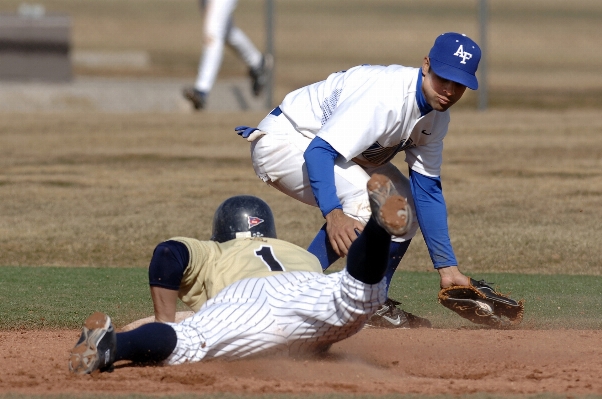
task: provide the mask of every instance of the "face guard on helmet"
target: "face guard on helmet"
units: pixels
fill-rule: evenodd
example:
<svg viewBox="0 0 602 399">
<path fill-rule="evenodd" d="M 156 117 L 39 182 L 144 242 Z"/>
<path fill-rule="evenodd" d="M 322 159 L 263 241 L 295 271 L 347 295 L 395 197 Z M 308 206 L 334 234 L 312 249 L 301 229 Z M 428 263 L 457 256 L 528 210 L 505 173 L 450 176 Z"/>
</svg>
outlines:
<svg viewBox="0 0 602 399">
<path fill-rule="evenodd" d="M 256 197 L 248 195 L 240 195 L 229 198 L 219 205 L 214 215 L 211 240 L 218 242 L 223 242 L 242 237 L 263 237 L 276 238 L 276 232 L 274 218 L 270 207 L 262 200 Z"/>
</svg>

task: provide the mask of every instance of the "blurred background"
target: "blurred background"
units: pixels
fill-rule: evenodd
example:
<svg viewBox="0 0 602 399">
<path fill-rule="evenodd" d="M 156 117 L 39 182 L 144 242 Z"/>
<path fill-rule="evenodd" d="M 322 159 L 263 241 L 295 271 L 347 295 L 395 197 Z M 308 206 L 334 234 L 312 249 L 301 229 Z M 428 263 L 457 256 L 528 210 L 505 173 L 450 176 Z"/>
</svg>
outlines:
<svg viewBox="0 0 602 399">
<path fill-rule="evenodd" d="M 181 86 L 194 83 L 202 46 L 202 18 L 197 0 L 35 0 L 28 2 L 17 0 L 3 0 L 0 4 L 0 15 L 17 15 L 31 19 L 60 16 L 68 19 L 68 49 L 57 48 L 68 53 L 70 71 L 63 72 L 63 82 L 44 83 L 32 78 L 26 84 L 2 72 L 2 57 L 11 47 L 6 36 L 8 19 L 0 19 L 0 63 L 0 111 L 78 110 L 191 112 L 190 107 L 181 97 Z M 272 99 L 275 106 L 291 90 L 325 78 L 330 73 L 363 63 L 419 66 L 438 34 L 448 31 L 463 32 L 480 42 L 479 17 L 480 0 L 345 0 L 272 0 L 273 6 L 275 72 Z M 602 106 L 602 2 L 598 0 L 487 0 L 487 29 L 487 66 L 487 107 L 527 107 L 560 109 Z M 253 99 L 249 94 L 247 69 L 231 50 L 226 49 L 216 89 L 230 91 L 235 87 L 241 97 L 215 96 L 208 111 L 253 110 L 267 107 L 265 99 Z M 235 21 L 263 51 L 266 43 L 266 0 L 240 0 L 235 13 Z M 470 91 L 458 107 L 476 108 L 477 95 Z"/>
<path fill-rule="evenodd" d="M 227 48 L 208 108 L 196 113 L 182 95 L 182 88 L 194 84 L 202 48 L 203 17 L 195 0 L 1 0 L 0 9 L 0 265 L 146 266 L 155 244 L 176 235 L 209 239 L 208 226 L 217 205 L 230 195 L 251 194 L 264 198 L 276 212 L 279 236 L 306 248 L 324 221 L 320 213 L 266 186 L 252 171 L 248 143 L 233 133 L 236 125 L 256 126 L 267 113 L 266 95 L 252 97 L 247 67 Z M 598 109 L 602 104 L 602 0 L 487 0 L 487 67 L 487 112 L 477 111 L 478 93 L 469 90 L 452 111 L 451 134 L 446 138 L 443 175 L 453 246 L 466 272 L 509 272 L 602 274 L 600 214 L 602 207 L 602 122 Z M 273 44 L 275 60 L 272 106 L 276 106 L 291 91 L 358 64 L 399 64 L 418 67 L 440 32 L 460 31 L 480 42 L 479 10 L 482 0 L 239 0 L 234 19 L 261 51 L 266 51 L 266 4 L 273 3 Z M 433 270 L 424 242 L 418 237 L 404 260 L 404 270 Z M 393 161 L 403 171 L 408 169 L 401 156 Z"/>
</svg>

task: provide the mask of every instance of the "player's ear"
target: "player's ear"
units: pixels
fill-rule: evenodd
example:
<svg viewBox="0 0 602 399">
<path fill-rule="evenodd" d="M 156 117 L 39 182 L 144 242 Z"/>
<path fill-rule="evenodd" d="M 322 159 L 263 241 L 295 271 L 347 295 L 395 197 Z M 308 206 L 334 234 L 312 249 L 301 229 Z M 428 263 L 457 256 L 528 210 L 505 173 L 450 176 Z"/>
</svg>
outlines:
<svg viewBox="0 0 602 399">
<path fill-rule="evenodd" d="M 430 60 L 428 56 L 425 56 L 423 61 L 422 68 L 422 75 L 425 76 L 427 75 L 430 69 Z"/>
</svg>

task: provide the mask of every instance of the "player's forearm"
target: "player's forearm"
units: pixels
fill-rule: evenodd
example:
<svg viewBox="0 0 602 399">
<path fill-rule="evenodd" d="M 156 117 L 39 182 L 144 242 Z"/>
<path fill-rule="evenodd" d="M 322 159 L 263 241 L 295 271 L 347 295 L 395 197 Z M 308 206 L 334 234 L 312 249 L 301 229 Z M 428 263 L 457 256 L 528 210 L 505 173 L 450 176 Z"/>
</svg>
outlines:
<svg viewBox="0 0 602 399">
<path fill-rule="evenodd" d="M 457 266 L 458 263 L 455 257 L 449 236 L 446 205 L 443 196 L 439 178 L 434 178 L 425 176 L 410 170 L 410 178 L 412 194 L 414 199 L 416 215 L 432 261 L 435 268 L 439 268 L 453 266 Z"/>
<path fill-rule="evenodd" d="M 150 286 L 152 300 L 154 305 L 155 321 L 160 322 L 175 322 L 177 299 L 178 301 L 178 291 L 155 286 Z"/>
<path fill-rule="evenodd" d="M 316 136 L 312 141 L 304 154 L 305 163 L 312 190 L 317 203 L 324 217 L 330 213 L 333 209 L 343 209 L 338 197 L 336 191 L 334 172 L 334 163 L 339 154 L 325 141 Z"/>
</svg>

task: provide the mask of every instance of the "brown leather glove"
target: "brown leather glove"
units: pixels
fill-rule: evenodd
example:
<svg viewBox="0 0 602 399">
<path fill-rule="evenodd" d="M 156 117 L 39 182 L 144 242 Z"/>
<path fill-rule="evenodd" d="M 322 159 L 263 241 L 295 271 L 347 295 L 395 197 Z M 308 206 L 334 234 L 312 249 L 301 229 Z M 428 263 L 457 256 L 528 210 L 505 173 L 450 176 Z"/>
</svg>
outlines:
<svg viewBox="0 0 602 399">
<path fill-rule="evenodd" d="M 477 281 L 471 278 L 469 286 L 454 286 L 441 289 L 438 295 L 439 303 L 474 323 L 481 324 L 496 328 L 508 328 L 518 324 L 522 321 L 524 310 L 524 300 L 516 301 L 507 296 L 495 291 L 490 285 L 483 280 Z"/>
</svg>

